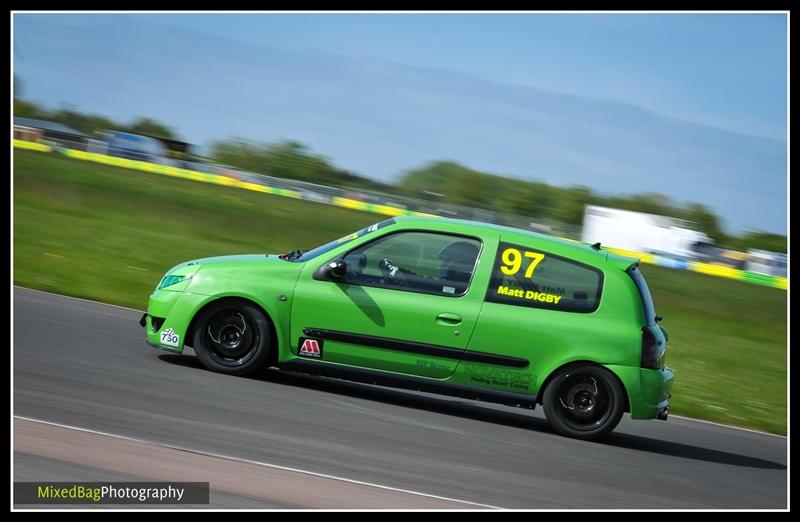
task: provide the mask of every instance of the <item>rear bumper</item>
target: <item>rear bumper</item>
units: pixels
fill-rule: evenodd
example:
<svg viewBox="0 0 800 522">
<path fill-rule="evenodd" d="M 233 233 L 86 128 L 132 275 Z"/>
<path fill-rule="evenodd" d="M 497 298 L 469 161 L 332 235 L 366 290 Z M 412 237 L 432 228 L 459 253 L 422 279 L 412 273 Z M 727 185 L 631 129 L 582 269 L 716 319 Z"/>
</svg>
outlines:
<svg viewBox="0 0 800 522">
<path fill-rule="evenodd" d="M 669 413 L 669 400 L 674 379 L 674 371 L 666 365 L 663 369 L 655 370 L 624 366 L 608 366 L 620 379 L 625 387 L 628 394 L 631 418 L 636 419 L 656 419 L 666 420 Z"/>
</svg>

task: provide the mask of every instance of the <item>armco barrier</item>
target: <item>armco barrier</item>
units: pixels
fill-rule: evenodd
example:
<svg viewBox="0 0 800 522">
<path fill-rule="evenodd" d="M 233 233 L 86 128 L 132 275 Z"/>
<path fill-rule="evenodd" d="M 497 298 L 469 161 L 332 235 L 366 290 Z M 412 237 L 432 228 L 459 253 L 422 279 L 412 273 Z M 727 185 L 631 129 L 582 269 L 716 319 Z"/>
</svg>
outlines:
<svg viewBox="0 0 800 522">
<path fill-rule="evenodd" d="M 56 151 L 72 158 L 174 177 L 240 188 L 247 190 L 300 199 L 307 199 L 298 191 L 249 182 L 222 175 L 190 170 L 171 166 L 58 147 L 54 148 L 43 144 L 14 139 L 13 147 L 43 152 L 51 152 Z M 689 261 L 679 261 L 652 254 L 642 253 L 610 247 L 602 247 L 605 250 L 629 257 L 639 258 L 642 263 L 653 264 L 692 271 L 786 290 L 788 286 L 788 278 L 756 273 L 725 266 Z M 379 214 L 393 216 L 411 215 L 416 216 L 439 217 L 432 214 L 384 205 L 366 202 L 334 195 L 330 201 L 332 205 L 353 210 L 367 211 Z"/>
</svg>

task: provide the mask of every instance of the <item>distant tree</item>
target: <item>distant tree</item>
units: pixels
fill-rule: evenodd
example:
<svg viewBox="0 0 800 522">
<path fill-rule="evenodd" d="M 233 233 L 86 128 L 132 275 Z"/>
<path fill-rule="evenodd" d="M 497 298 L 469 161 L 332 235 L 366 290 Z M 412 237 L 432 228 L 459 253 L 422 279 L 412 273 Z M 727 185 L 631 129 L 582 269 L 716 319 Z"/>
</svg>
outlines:
<svg viewBox="0 0 800 522">
<path fill-rule="evenodd" d="M 256 143 L 240 138 L 216 141 L 211 147 L 210 155 L 214 162 L 253 172 L 278 177 L 303 180 L 317 183 L 328 184 L 351 188 L 376 190 L 383 192 L 391 190 L 393 187 L 352 173 L 338 168 L 331 164 L 329 159 L 314 153 L 304 144 L 294 141 L 286 141 L 278 143 Z"/>
<path fill-rule="evenodd" d="M 406 195 L 413 197 L 434 200 L 438 200 L 443 197 L 446 197 L 446 192 L 453 173 L 459 171 L 462 167 L 456 163 L 440 161 L 426 165 L 418 169 L 412 170 L 403 174 L 397 183 L 397 187 Z"/>
<path fill-rule="evenodd" d="M 529 182 L 526 186 L 526 190 L 521 193 L 528 196 L 527 207 L 528 205 L 528 212 L 522 212 L 525 214 L 540 217 L 548 217 L 552 214 L 552 209 L 555 203 L 560 196 L 560 190 L 544 183 L 538 182 Z"/>
<path fill-rule="evenodd" d="M 36 103 L 15 98 L 13 102 L 13 115 L 16 117 L 23 117 L 39 119 L 46 115 L 40 106 Z"/>
<path fill-rule="evenodd" d="M 727 237 L 721 242 L 721 246 L 732 249 L 742 251 L 746 251 L 750 249 L 755 249 L 786 253 L 788 251 L 787 246 L 787 237 L 783 235 L 758 231 L 748 231 L 739 236 L 733 236 Z"/>
<path fill-rule="evenodd" d="M 166 125 L 151 118 L 145 117 L 139 117 L 133 121 L 130 125 L 126 126 L 126 130 L 133 133 L 168 139 L 179 139 L 176 133 Z"/>
<path fill-rule="evenodd" d="M 561 190 L 552 211 L 552 216 L 561 222 L 573 225 L 580 225 L 583 221 L 585 206 L 593 201 L 593 194 L 589 188 L 583 186 L 579 186 Z"/>
<path fill-rule="evenodd" d="M 718 242 L 725 239 L 718 217 L 705 206 L 699 203 L 690 203 L 681 214 L 680 217 L 695 224 L 698 230 L 702 231 L 708 236 Z"/>
<path fill-rule="evenodd" d="M 69 106 L 63 106 L 59 109 L 54 111 L 44 111 L 38 118 L 60 123 L 84 133 L 88 135 L 94 135 L 104 129 L 117 127 L 118 125 L 111 120 L 105 117 L 97 115 L 84 113 L 75 110 Z"/>
<path fill-rule="evenodd" d="M 514 214 L 537 216 L 542 209 L 540 205 L 536 205 L 534 202 L 538 195 L 532 184 L 520 181 L 516 190 L 502 190 L 498 196 L 494 203 L 497 209 L 503 212 Z"/>
<path fill-rule="evenodd" d="M 63 124 L 67 126 L 85 133 L 92 133 L 94 129 L 91 129 L 87 124 L 87 115 L 74 110 L 71 106 L 63 106 L 57 110 L 52 112 L 47 115 L 47 119 L 53 121 Z"/>
<path fill-rule="evenodd" d="M 441 199 L 448 203 L 486 208 L 492 208 L 495 204 L 498 195 L 503 189 L 503 183 L 512 180 L 470 169 L 454 162 L 448 161 L 439 161 L 409 172 L 404 175 L 398 183 L 399 187 L 405 194 L 415 197 L 425 197 L 429 199 Z"/>
<path fill-rule="evenodd" d="M 671 199 L 666 195 L 655 193 L 645 193 L 643 194 L 636 194 L 627 196 L 607 198 L 602 204 L 609 207 L 633 211 L 667 216 L 678 217 L 681 212 L 680 208 L 675 207 Z"/>
<path fill-rule="evenodd" d="M 264 173 L 264 163 L 263 154 L 261 148 L 256 145 L 241 138 L 233 138 L 233 139 L 217 141 L 212 144 L 210 148 L 210 155 L 213 160 L 218 163 L 235 167 L 253 172 Z"/>
</svg>

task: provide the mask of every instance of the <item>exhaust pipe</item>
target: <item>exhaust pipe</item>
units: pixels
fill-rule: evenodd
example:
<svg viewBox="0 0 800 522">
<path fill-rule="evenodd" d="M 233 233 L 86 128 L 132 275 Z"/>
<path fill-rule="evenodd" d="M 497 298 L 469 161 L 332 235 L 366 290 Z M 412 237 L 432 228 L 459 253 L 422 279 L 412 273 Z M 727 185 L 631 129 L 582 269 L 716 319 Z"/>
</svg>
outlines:
<svg viewBox="0 0 800 522">
<path fill-rule="evenodd" d="M 665 408 L 660 409 L 657 414 L 657 419 L 666 421 L 668 419 L 669 411 L 669 407 L 665 407 Z"/>
</svg>

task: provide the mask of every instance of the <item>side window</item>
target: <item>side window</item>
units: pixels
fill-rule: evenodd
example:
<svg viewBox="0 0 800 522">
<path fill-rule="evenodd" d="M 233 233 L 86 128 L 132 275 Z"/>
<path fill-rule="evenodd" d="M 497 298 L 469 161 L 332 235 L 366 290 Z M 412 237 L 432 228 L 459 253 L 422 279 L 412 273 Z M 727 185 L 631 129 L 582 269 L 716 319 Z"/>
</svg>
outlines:
<svg viewBox="0 0 800 522">
<path fill-rule="evenodd" d="M 572 312 L 591 312 L 597 309 L 600 301 L 603 280 L 601 270 L 558 256 L 527 247 L 501 242 L 493 266 L 492 277 L 486 296 L 486 301 L 515 305 Z"/>
<path fill-rule="evenodd" d="M 382 237 L 349 252 L 343 259 L 347 266 L 346 283 L 388 288 L 449 296 L 460 296 L 467 292 L 482 244 L 477 239 L 426 232 L 400 232 Z"/>
</svg>

